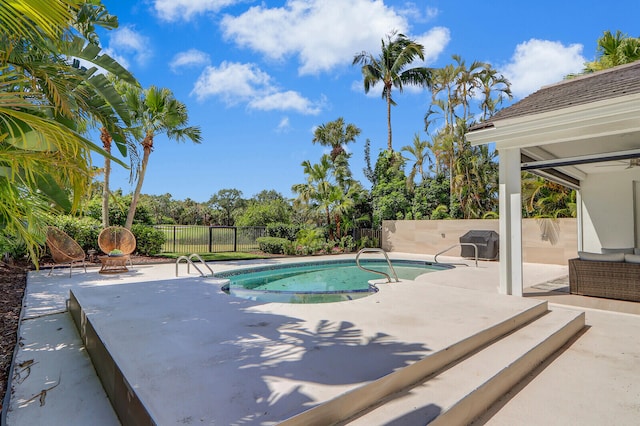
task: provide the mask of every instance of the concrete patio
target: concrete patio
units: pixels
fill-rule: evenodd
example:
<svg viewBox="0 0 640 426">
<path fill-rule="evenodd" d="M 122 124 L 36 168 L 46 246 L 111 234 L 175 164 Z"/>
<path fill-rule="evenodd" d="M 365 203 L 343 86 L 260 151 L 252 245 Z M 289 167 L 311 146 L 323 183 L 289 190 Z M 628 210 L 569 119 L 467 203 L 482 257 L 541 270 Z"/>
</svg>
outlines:
<svg viewBox="0 0 640 426">
<path fill-rule="evenodd" d="M 14 364 L 11 399 L 6 419 L 8 425 L 121 424 L 106 394 L 134 395 L 158 424 L 192 423 L 223 424 L 275 424 L 330 404 L 340 396 L 367 388 L 367 395 L 375 395 L 386 374 L 399 376 L 401 372 L 472 337 L 497 328 L 512 317 L 547 308 L 564 319 L 585 311 L 587 327 L 526 377 L 477 420 L 477 424 L 636 424 L 640 414 L 640 342 L 634 338 L 640 328 L 640 308 L 635 304 L 569 295 L 565 290 L 566 266 L 524 264 L 526 298 L 498 295 L 498 263 L 481 261 L 479 267 L 462 267 L 421 276 L 415 283 L 384 284 L 377 294 L 355 301 L 316 305 L 268 304 L 232 298 L 219 292 L 217 283 L 187 274 L 184 263 L 177 279 L 174 264 L 136 265 L 126 274 L 102 276 L 93 267 L 85 274 L 79 270 L 70 278 L 64 269 L 47 278 L 44 271 L 30 273 L 20 334 L 20 346 Z M 353 424 L 425 424 L 432 412 L 445 409 L 445 402 L 422 400 L 416 409 L 415 400 L 420 398 L 422 385 L 393 395 L 389 402 L 399 407 L 392 418 L 378 408 L 351 420 Z M 89 324 L 112 353 L 113 361 L 123 373 L 125 388 L 119 388 L 117 383 L 103 387 L 87 353 L 96 350 L 83 344 L 67 307 L 82 306 L 83 335 Z M 292 262 L 300 259 L 210 263 L 215 272 L 271 262 Z M 431 256 L 391 253 L 392 258 L 432 260 Z M 459 258 L 445 258 L 441 261 L 460 262 Z M 71 291 L 75 302 L 67 304 Z"/>
</svg>

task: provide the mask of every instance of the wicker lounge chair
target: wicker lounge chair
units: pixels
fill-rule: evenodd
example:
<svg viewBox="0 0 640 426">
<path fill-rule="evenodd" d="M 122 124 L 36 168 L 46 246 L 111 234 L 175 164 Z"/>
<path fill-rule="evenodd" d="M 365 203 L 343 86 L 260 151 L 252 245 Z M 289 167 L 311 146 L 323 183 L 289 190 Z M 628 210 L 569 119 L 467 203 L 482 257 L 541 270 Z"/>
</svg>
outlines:
<svg viewBox="0 0 640 426">
<path fill-rule="evenodd" d="M 70 276 L 71 278 L 73 263 L 81 261 L 86 273 L 85 252 L 79 244 L 63 231 L 58 228 L 51 226 L 47 228 L 46 243 L 50 251 L 55 264 L 70 264 Z M 52 273 L 55 265 L 53 265 L 48 275 Z"/>
<path fill-rule="evenodd" d="M 98 238 L 98 244 L 101 250 L 107 255 L 114 250 L 120 250 L 123 256 L 127 256 L 128 262 L 132 265 L 129 255 L 135 251 L 136 245 L 136 240 L 134 235 L 126 228 L 118 226 L 110 226 L 101 231 Z"/>
</svg>

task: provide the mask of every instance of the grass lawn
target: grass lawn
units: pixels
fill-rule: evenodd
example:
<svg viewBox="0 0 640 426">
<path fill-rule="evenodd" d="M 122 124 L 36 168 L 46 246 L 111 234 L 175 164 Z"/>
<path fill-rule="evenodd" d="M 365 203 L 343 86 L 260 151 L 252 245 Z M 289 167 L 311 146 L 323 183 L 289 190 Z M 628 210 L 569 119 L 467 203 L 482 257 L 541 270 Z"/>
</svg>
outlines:
<svg viewBox="0 0 640 426">
<path fill-rule="evenodd" d="M 242 260 L 259 259 L 273 257 L 273 256 L 254 253 L 236 252 L 223 252 L 221 253 L 198 253 L 204 261 L 217 261 L 238 260 Z M 173 259 L 176 259 L 184 255 L 190 255 L 185 253 L 163 252 L 161 256 Z"/>
</svg>

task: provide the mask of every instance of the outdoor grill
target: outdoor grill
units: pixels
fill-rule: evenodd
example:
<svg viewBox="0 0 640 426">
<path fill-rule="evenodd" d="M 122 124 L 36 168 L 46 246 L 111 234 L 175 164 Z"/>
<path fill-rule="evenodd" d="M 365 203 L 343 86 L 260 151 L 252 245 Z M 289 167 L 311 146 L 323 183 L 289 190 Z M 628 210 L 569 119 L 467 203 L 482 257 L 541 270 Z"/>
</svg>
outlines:
<svg viewBox="0 0 640 426">
<path fill-rule="evenodd" d="M 469 231 L 459 238 L 461 244 L 464 243 L 472 243 L 476 245 L 478 250 L 478 259 L 497 260 L 499 256 L 499 235 L 495 231 L 489 230 L 472 230 Z M 475 258 L 475 250 L 473 246 L 463 244 L 461 247 L 461 257 L 468 258 Z"/>
</svg>

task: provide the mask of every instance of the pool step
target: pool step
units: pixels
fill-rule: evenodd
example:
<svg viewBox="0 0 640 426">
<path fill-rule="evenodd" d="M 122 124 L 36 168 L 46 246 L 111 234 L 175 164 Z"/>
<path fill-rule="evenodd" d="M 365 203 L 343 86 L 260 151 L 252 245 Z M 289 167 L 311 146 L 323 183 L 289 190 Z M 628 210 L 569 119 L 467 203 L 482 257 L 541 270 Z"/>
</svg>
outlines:
<svg viewBox="0 0 640 426">
<path fill-rule="evenodd" d="M 338 423 L 376 406 L 379 402 L 387 399 L 392 395 L 406 391 L 409 387 L 426 380 L 458 360 L 462 359 L 519 329 L 549 314 L 547 302 L 541 302 L 510 317 L 501 322 L 496 324 L 438 351 L 432 353 L 420 360 L 408 366 L 392 372 L 376 380 L 359 387 L 299 414 L 283 422 L 284 425 L 321 425 Z"/>
<path fill-rule="evenodd" d="M 554 310 L 457 363 L 430 377 L 416 385 L 390 396 L 380 405 L 341 423 L 353 426 L 379 424 L 410 425 L 419 424 L 442 425 L 461 425 L 470 423 L 550 356 L 564 345 L 585 326 L 584 313 L 553 308 Z"/>
</svg>

